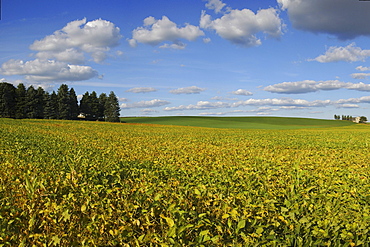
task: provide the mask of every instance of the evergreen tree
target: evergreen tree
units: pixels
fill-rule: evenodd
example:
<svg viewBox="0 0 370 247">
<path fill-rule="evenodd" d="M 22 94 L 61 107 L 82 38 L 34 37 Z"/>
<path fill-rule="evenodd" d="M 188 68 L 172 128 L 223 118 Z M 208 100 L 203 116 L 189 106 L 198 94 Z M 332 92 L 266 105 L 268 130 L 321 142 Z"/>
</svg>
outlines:
<svg viewBox="0 0 370 247">
<path fill-rule="evenodd" d="M 73 88 L 71 88 L 69 92 L 70 110 L 70 119 L 77 119 L 77 117 L 79 114 L 79 110 L 77 96 Z"/>
<path fill-rule="evenodd" d="M 111 122 L 118 122 L 121 120 L 119 119 L 120 113 L 120 109 L 118 100 L 116 96 L 113 91 L 111 91 L 106 101 L 105 105 L 105 109 L 104 113 L 105 117 L 105 120 Z"/>
<path fill-rule="evenodd" d="M 50 95 L 50 101 L 49 118 L 54 119 L 58 119 L 59 113 L 58 95 L 57 95 L 54 90 Z"/>
<path fill-rule="evenodd" d="M 89 118 L 91 114 L 90 103 L 90 96 L 89 92 L 86 92 L 82 97 L 80 101 L 79 109 L 80 113 L 81 113 L 87 118 Z"/>
<path fill-rule="evenodd" d="M 44 117 L 44 111 L 45 101 L 44 96 L 45 98 L 45 92 L 43 88 L 42 87 L 38 87 L 35 102 L 36 100 L 36 106 L 35 111 L 36 115 L 35 117 L 39 119 L 43 119 Z"/>
<path fill-rule="evenodd" d="M 63 84 L 59 87 L 57 95 L 58 97 L 57 103 L 58 101 L 58 111 L 59 115 L 58 118 L 61 119 L 70 119 L 70 111 L 71 113 L 70 104 L 69 89 L 67 85 L 65 84 Z"/>
<path fill-rule="evenodd" d="M 37 107 L 38 101 L 37 96 L 37 92 L 33 86 L 29 86 L 26 92 L 26 117 L 32 119 L 36 118 L 37 116 Z"/>
<path fill-rule="evenodd" d="M 101 93 L 99 96 L 98 101 L 99 99 L 99 104 L 98 119 L 102 120 L 103 119 L 105 118 L 104 112 L 105 110 L 105 104 L 107 100 L 107 95 L 105 93 Z"/>
<path fill-rule="evenodd" d="M 15 118 L 21 119 L 26 118 L 27 101 L 26 100 L 26 88 L 23 83 L 21 83 L 17 86 L 16 91 L 16 107 Z"/>
<path fill-rule="evenodd" d="M 45 102 L 44 109 L 44 118 L 47 119 L 51 119 L 52 112 L 51 103 L 51 97 L 50 93 L 46 92 L 45 91 L 44 100 L 44 104 Z"/>
<path fill-rule="evenodd" d="M 0 83 L 0 117 L 8 117 L 13 118 L 15 117 L 16 109 L 16 89 L 13 85 L 9 83 L 3 82 L 4 83 Z"/>
<path fill-rule="evenodd" d="M 98 100 L 97 95 L 95 91 L 93 91 L 90 95 L 89 101 L 90 105 L 91 113 L 91 118 L 93 119 L 97 119 L 99 114 L 99 98 Z"/>
</svg>

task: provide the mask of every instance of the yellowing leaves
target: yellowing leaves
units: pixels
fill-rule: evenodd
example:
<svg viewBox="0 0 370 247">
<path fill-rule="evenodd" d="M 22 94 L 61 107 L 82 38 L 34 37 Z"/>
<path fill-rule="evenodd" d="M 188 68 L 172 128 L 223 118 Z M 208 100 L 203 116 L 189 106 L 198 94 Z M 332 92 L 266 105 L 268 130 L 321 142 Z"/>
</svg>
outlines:
<svg viewBox="0 0 370 247">
<path fill-rule="evenodd" d="M 82 244 L 86 246 L 169 246 L 173 245 L 190 246 L 272 246 L 311 243 L 325 245 L 330 242 L 333 246 L 358 245 L 368 243 L 370 225 L 369 214 L 370 171 L 367 157 L 370 157 L 368 146 L 370 131 L 368 127 L 295 130 L 235 130 L 165 126 L 153 126 L 64 121 L 0 119 L 0 194 L 2 198 L 0 202 L 0 239 L 10 246 L 27 245 L 74 246 Z M 55 125 L 62 124 L 63 129 Z"/>
</svg>

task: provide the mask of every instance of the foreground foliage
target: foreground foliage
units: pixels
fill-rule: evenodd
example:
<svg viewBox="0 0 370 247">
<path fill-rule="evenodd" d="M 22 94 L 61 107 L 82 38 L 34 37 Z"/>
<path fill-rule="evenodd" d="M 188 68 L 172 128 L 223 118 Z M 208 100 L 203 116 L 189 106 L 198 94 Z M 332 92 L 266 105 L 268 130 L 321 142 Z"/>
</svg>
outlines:
<svg viewBox="0 0 370 247">
<path fill-rule="evenodd" d="M 370 127 L 360 125 L 340 128 L 296 130 L 235 130 L 81 122 L 49 120 L 22 120 L 0 119 L 0 239 L 0 246 L 229 246 L 353 246 L 370 245 L 370 200 L 369 141 Z"/>
</svg>

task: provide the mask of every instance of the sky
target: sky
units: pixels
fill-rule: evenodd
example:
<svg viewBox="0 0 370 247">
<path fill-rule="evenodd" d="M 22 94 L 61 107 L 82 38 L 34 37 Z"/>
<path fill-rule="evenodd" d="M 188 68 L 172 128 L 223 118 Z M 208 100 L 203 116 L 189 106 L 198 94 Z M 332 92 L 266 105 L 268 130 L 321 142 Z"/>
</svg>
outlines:
<svg viewBox="0 0 370 247">
<path fill-rule="evenodd" d="M 0 38 L 0 80 L 17 85 L 21 82 L 27 86 L 42 87 L 49 92 L 56 91 L 61 84 L 66 84 L 81 97 L 86 91 L 109 94 L 112 90 L 120 100 L 121 116 L 282 116 L 333 119 L 333 115 L 370 116 L 370 1 L 350 0 L 216 0 L 66 0 L 62 1 L 50 0 L 1 0 Z"/>
</svg>

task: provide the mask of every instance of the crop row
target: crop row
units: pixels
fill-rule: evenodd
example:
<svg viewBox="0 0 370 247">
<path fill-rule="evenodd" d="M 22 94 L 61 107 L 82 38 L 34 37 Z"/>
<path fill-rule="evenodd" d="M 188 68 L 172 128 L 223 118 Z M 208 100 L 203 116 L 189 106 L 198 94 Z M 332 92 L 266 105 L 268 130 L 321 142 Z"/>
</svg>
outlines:
<svg viewBox="0 0 370 247">
<path fill-rule="evenodd" d="M 370 129 L 365 126 L 302 130 L 236 130 L 82 122 L 41 120 L 22 120 L 0 119 L 0 242 L 0 246 L 362 246 L 370 244 L 370 198 L 369 143 Z"/>
</svg>

